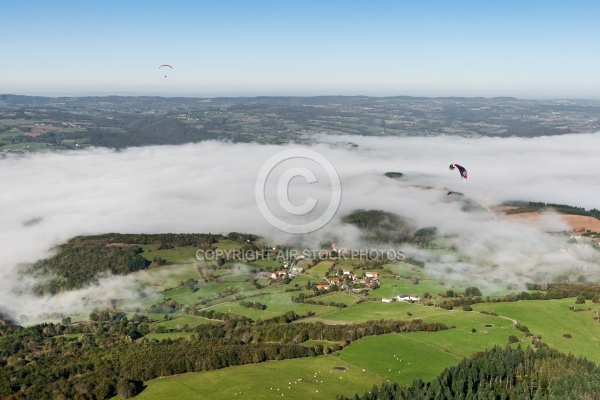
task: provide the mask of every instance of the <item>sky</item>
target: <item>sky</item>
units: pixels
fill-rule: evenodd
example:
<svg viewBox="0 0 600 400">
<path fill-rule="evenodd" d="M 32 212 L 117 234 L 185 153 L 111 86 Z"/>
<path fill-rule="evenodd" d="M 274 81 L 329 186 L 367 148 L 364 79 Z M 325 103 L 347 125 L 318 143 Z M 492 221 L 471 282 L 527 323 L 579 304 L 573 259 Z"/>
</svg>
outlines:
<svg viewBox="0 0 600 400">
<path fill-rule="evenodd" d="M 456 253 L 427 254 L 403 245 L 398 250 L 427 262 L 427 272 L 447 282 L 468 282 L 488 293 L 512 283 L 523 289 L 526 282 L 546 282 L 563 273 L 579 273 L 594 282 L 600 275 L 600 253 L 592 248 L 567 243 L 568 237 L 551 233 L 571 230 L 557 215 L 547 214 L 537 222 L 512 219 L 489 211 L 491 207 L 507 200 L 528 200 L 595 208 L 600 197 L 600 171 L 597 167 L 597 150 L 600 146 L 600 133 L 528 138 L 386 137 L 314 136 L 316 143 L 310 146 L 241 144 L 210 141 L 176 146 L 151 146 L 116 150 L 101 148 L 19 155 L 13 154 L 0 158 L 0 181 L 7 190 L 0 191 L 0 210 L 11 210 L 2 214 L 0 241 L 3 245 L 0 261 L 0 309 L 12 316 L 27 315 L 34 318 L 44 311 L 82 312 L 81 299 L 136 298 L 143 274 L 125 277 L 107 277 L 98 285 L 48 298 L 34 298 L 26 293 L 33 281 L 20 275 L 22 265 L 50 256 L 53 247 L 79 235 L 109 233 L 227 233 L 232 231 L 259 234 L 272 244 L 302 243 L 316 250 L 323 241 L 337 241 L 342 248 L 364 249 L 365 244 L 357 229 L 343 222 L 343 217 L 356 209 L 379 209 L 399 214 L 415 228 L 436 226 L 440 234 L 455 238 Z M 341 202 L 333 218 L 319 230 L 303 235 L 286 234 L 275 228 L 259 210 L 255 193 L 259 172 L 275 153 L 299 149 L 314 151 L 330 162 L 341 183 Z M 291 204 L 300 205 L 312 198 L 327 204 L 332 185 L 320 164 L 290 159 L 281 161 L 267 179 L 273 183 L 286 172 L 306 168 L 316 173 L 317 183 L 299 177 L 288 182 L 288 193 Z M 458 162 L 468 169 L 469 179 L 463 183 L 457 170 L 449 171 L 448 164 Z M 480 211 L 463 211 L 464 201 L 467 197 Z M 401 180 L 386 178 L 384 172 L 403 172 Z M 274 190 L 266 194 L 269 205 L 276 198 Z M 464 197 L 447 194 L 448 190 L 462 192 Z"/>
<path fill-rule="evenodd" d="M 38 95 L 145 94 L 196 96 L 308 95 L 510 96 L 525 98 L 600 98 L 600 53 L 596 50 L 600 39 L 600 3 L 594 0 L 584 1 L 450 1 L 440 0 L 404 1 L 308 0 L 299 2 L 266 0 L 180 1 L 57 1 L 32 0 L 3 2 L 0 28 L 0 93 Z M 157 66 L 167 63 L 174 67 L 166 73 Z"/>
</svg>

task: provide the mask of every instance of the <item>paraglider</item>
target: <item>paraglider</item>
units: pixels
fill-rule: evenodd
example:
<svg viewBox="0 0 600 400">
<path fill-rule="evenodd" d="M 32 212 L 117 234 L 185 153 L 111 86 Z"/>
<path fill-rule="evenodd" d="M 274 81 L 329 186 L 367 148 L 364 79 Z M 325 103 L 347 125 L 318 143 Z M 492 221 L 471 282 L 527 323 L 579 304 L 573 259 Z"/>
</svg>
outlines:
<svg viewBox="0 0 600 400">
<path fill-rule="evenodd" d="M 449 168 L 450 170 L 454 170 L 456 168 L 459 170 L 461 177 L 462 180 L 465 181 L 467 180 L 467 172 L 465 168 L 458 164 L 450 164 Z"/>
<path fill-rule="evenodd" d="M 166 68 L 170 68 L 171 70 L 173 69 L 171 65 L 167 64 L 163 64 L 158 67 L 160 69 L 164 67 Z M 167 76 L 168 75 L 165 75 L 165 79 Z"/>
</svg>

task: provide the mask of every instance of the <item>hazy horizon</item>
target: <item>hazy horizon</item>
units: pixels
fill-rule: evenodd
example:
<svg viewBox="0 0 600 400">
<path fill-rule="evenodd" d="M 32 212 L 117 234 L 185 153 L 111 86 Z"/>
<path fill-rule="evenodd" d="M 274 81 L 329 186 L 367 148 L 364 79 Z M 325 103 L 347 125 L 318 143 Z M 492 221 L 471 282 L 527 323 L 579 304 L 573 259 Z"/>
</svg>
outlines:
<svg viewBox="0 0 600 400">
<path fill-rule="evenodd" d="M 519 100 L 550 101 L 554 100 L 577 101 L 593 101 L 600 100 L 600 97 L 538 97 L 522 97 L 506 95 L 507 96 L 481 96 L 441 95 L 437 96 L 433 95 L 403 94 L 404 93 L 382 95 L 357 93 L 353 94 L 312 93 L 298 92 L 283 93 L 275 92 L 254 92 L 248 93 L 244 92 L 200 93 L 191 93 L 143 92 L 107 92 L 97 91 L 91 92 L 69 93 L 35 92 L 27 93 L 0 93 L 0 95 L 18 95 L 36 97 L 58 98 L 65 97 L 69 98 L 86 97 L 156 97 L 175 98 L 179 97 L 186 98 L 234 98 L 274 97 L 360 97 L 381 98 L 404 97 L 427 98 L 433 99 L 440 98 L 480 98 L 484 99 L 505 98 L 513 98 Z"/>
<path fill-rule="evenodd" d="M 25 3 L 11 2 L 4 5 L 0 35 L 11 40 L 0 42 L 0 52 L 6 61 L 0 64 L 0 91 L 9 93 L 37 95 L 74 95 L 93 92 L 116 93 L 162 94 L 207 97 L 273 95 L 337 95 L 457 97 L 514 97 L 526 99 L 600 99 L 600 55 L 594 50 L 600 37 L 600 26 L 595 19 L 600 11 L 600 3 L 589 1 L 566 3 L 557 1 L 521 2 L 514 0 L 499 2 L 442 1 L 402 2 L 387 0 L 371 3 L 342 1 L 285 3 L 268 0 L 258 2 L 233 0 L 225 2 L 182 1 L 174 5 L 156 1 L 76 3 L 65 1 L 46 2 L 36 0 Z M 173 70 L 158 69 L 164 63 L 172 65 Z"/>
</svg>

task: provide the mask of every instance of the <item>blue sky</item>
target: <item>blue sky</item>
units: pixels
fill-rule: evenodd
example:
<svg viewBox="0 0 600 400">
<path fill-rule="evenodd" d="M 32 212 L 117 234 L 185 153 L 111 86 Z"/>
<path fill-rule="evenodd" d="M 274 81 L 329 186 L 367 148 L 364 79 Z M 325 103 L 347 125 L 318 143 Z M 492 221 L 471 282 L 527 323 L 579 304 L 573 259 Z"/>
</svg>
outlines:
<svg viewBox="0 0 600 400">
<path fill-rule="evenodd" d="M 600 1 L 399 1 L 311 1 L 236 1 L 232 0 L 210 1 L 57 1 L 4 1 L 0 21 L 0 93 L 41 94 L 125 93 L 210 96 L 233 95 L 347 95 L 514 96 L 524 98 L 600 98 Z M 166 78 L 158 66 L 164 63 L 173 65 Z"/>
</svg>

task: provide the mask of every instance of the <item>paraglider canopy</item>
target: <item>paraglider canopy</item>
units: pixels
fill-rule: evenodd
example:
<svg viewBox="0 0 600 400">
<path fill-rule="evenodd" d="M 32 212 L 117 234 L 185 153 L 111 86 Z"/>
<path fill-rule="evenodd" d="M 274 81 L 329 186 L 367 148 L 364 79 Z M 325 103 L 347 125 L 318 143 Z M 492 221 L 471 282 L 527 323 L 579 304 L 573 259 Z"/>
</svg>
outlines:
<svg viewBox="0 0 600 400">
<path fill-rule="evenodd" d="M 168 68 L 172 70 L 173 69 L 171 65 L 167 64 L 163 64 L 159 66 L 158 69 L 164 68 Z M 167 76 L 168 75 L 164 75 L 165 79 Z"/>
<path fill-rule="evenodd" d="M 458 164 L 450 164 L 449 168 L 450 170 L 454 170 L 456 168 L 459 170 L 461 177 L 462 180 L 465 181 L 467 180 L 467 172 L 465 168 Z"/>
</svg>

